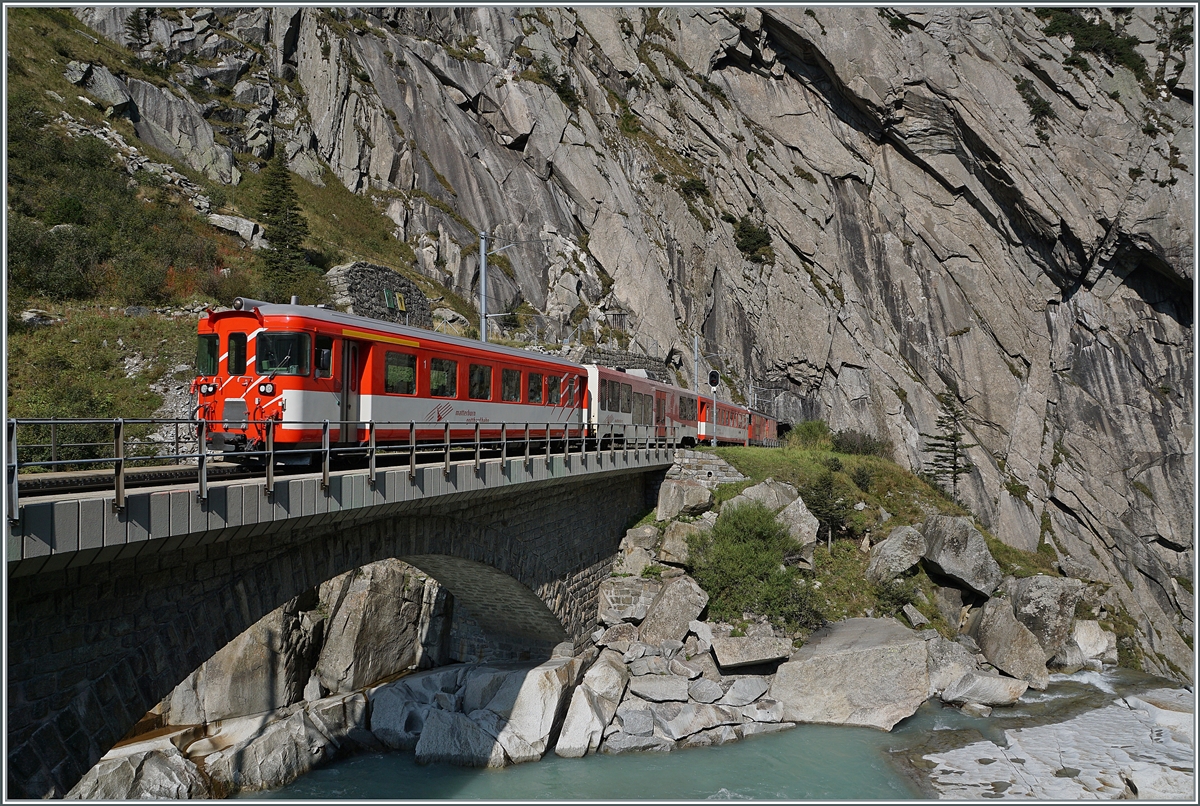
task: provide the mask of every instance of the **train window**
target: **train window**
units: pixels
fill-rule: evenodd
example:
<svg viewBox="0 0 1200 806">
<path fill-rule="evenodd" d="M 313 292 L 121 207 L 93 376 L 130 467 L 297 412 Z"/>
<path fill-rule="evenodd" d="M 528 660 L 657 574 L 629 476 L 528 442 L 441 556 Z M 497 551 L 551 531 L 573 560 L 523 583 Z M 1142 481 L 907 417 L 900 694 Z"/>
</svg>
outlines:
<svg viewBox="0 0 1200 806">
<path fill-rule="evenodd" d="M 385 357 L 385 392 L 410 395 L 416 392 L 416 355 L 402 352 L 388 351 Z"/>
<path fill-rule="evenodd" d="M 307 376 L 309 372 L 309 364 L 311 352 L 309 333 L 261 333 L 256 337 L 257 371 L 259 375 L 292 375 Z"/>
<path fill-rule="evenodd" d="M 632 386 L 628 384 L 620 384 L 620 400 L 621 412 L 628 414 L 632 413 Z"/>
<path fill-rule="evenodd" d="M 205 376 L 216 375 L 218 371 L 219 347 L 219 337 L 215 335 L 198 335 L 196 366 L 198 375 Z"/>
<path fill-rule="evenodd" d="M 559 405 L 561 399 L 560 390 L 560 378 L 556 376 L 550 376 L 546 378 L 547 392 L 547 403 L 551 405 Z"/>
<path fill-rule="evenodd" d="M 574 407 L 575 403 L 575 378 L 570 378 L 566 380 L 564 393 L 566 398 L 566 405 L 569 407 Z"/>
<path fill-rule="evenodd" d="M 607 410 L 607 393 L 608 381 L 600 378 L 597 405 L 598 410 Z"/>
<path fill-rule="evenodd" d="M 535 373 L 528 373 L 528 389 L 527 402 L 539 404 L 542 403 L 543 381 L 543 374 Z"/>
<path fill-rule="evenodd" d="M 430 395 L 438 397 L 457 397 L 457 362 L 449 359 L 431 358 L 430 363 Z"/>
<path fill-rule="evenodd" d="M 227 370 L 229 375 L 244 375 L 246 367 L 246 354 L 247 336 L 243 333 L 231 333 L 228 338 Z"/>
<path fill-rule="evenodd" d="M 331 336 L 326 336 L 318 335 L 315 340 L 315 349 L 316 353 L 314 377 L 319 378 L 331 377 L 332 373 L 332 361 L 333 339 Z"/>
<path fill-rule="evenodd" d="M 513 369 L 502 369 L 502 400 L 508 402 L 520 402 L 521 392 L 521 374 L 519 370 Z"/>
<path fill-rule="evenodd" d="M 469 398 L 477 400 L 490 400 L 492 396 L 492 367 L 488 365 L 469 364 Z"/>
</svg>

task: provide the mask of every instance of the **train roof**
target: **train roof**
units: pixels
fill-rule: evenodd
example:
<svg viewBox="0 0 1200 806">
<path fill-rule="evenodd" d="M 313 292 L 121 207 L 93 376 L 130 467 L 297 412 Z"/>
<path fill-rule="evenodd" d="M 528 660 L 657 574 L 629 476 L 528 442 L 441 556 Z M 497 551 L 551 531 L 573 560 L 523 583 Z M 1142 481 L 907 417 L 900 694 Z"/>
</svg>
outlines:
<svg viewBox="0 0 1200 806">
<path fill-rule="evenodd" d="M 431 339 L 457 346 L 473 349 L 480 349 L 525 360 L 536 359 L 582 371 L 582 365 L 557 356 L 459 337 L 439 332 L 341 312 L 330 308 L 282 303 L 262 303 L 245 300 L 246 307 L 241 310 L 229 309 L 211 312 L 209 316 L 215 319 L 233 315 L 254 315 L 255 309 L 262 317 L 281 316 L 303 317 L 342 326 L 372 329 L 419 339 Z"/>
</svg>

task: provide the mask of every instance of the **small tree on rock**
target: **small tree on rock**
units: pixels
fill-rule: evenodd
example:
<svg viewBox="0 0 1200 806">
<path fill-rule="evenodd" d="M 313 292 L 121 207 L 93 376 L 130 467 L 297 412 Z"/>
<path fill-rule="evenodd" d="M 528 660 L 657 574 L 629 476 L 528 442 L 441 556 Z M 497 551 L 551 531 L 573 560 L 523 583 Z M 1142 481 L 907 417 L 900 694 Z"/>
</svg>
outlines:
<svg viewBox="0 0 1200 806">
<path fill-rule="evenodd" d="M 957 484 L 960 477 L 970 472 L 975 466 L 967 459 L 966 450 L 977 445 L 965 441 L 966 435 L 962 423 L 966 414 L 949 393 L 937 396 L 944 409 L 936 421 L 939 434 L 920 433 L 926 441 L 925 453 L 931 455 L 924 468 L 926 473 L 944 486 L 948 483 L 952 498 L 957 501 Z"/>
<path fill-rule="evenodd" d="M 298 196 L 292 186 L 291 177 L 281 147 L 277 147 L 263 174 L 263 191 L 259 212 L 269 247 L 263 251 L 263 293 L 268 301 L 286 301 L 292 293 L 298 293 L 309 267 L 302 245 L 308 234 L 308 226 L 299 206 Z"/>
</svg>

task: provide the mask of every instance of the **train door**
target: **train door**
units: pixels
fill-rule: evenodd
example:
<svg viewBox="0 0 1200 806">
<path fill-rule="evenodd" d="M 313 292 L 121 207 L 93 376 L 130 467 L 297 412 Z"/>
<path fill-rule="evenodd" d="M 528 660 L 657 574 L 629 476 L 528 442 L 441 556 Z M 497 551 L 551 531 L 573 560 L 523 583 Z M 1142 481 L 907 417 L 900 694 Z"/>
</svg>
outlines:
<svg viewBox="0 0 1200 806">
<path fill-rule="evenodd" d="M 666 436 L 666 423 L 667 395 L 665 391 L 655 390 L 654 416 L 655 432 L 658 439 L 664 439 Z"/>
<path fill-rule="evenodd" d="M 358 343 L 347 339 L 343 341 L 341 376 L 341 384 L 342 390 L 340 420 L 344 423 L 358 423 L 360 407 L 361 358 L 365 352 Z M 341 441 L 348 442 L 357 438 L 357 427 L 351 424 L 343 434 Z"/>
</svg>

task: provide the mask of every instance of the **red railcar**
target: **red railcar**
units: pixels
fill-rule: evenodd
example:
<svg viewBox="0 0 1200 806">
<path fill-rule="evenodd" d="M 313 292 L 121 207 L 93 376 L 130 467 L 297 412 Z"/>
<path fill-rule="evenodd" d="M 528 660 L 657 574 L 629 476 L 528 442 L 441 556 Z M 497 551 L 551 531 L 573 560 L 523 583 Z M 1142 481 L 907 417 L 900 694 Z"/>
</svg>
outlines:
<svg viewBox="0 0 1200 806">
<path fill-rule="evenodd" d="M 375 422 L 377 442 L 407 442 L 413 430 L 417 441 L 445 439 L 445 423 L 453 423 L 451 440 L 474 438 L 474 423 L 480 424 L 481 438 L 498 439 L 501 423 L 530 424 L 532 438 L 582 436 L 587 373 L 579 365 L 551 356 L 469 340 L 316 307 L 238 300 L 234 310 L 211 312 L 199 322 L 197 364 L 198 418 L 207 422 L 212 447 L 235 453 L 263 448 L 268 420 L 273 421 L 275 443 L 290 449 L 321 446 L 324 420 L 329 422 L 331 444 L 363 444 L 368 438 L 368 422 Z"/>
<path fill-rule="evenodd" d="M 642 439 L 649 436 L 683 445 L 694 445 L 697 441 L 697 396 L 689 391 L 653 380 L 641 375 L 598 365 L 586 365 L 589 389 L 596 391 L 588 401 L 588 415 L 592 435 L 600 439 Z"/>
</svg>

